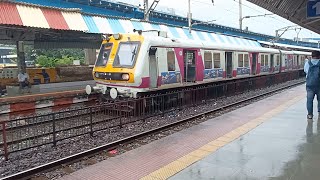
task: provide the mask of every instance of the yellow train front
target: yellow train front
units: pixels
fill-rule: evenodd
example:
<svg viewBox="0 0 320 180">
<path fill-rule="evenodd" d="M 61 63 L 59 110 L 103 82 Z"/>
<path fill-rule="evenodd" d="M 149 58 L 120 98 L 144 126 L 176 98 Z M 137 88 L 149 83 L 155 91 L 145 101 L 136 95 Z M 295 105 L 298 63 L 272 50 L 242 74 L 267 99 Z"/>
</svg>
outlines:
<svg viewBox="0 0 320 180">
<path fill-rule="evenodd" d="M 95 66 L 93 70 L 93 77 L 96 82 L 96 86 L 92 87 L 88 85 L 86 88 L 86 93 L 89 94 L 96 92 L 104 94 L 106 97 L 110 97 L 115 100 L 118 97 L 131 97 L 136 98 L 137 93 L 147 87 L 144 85 L 148 79 L 142 78 L 143 74 L 143 66 L 137 63 L 139 56 L 144 56 L 145 52 L 140 50 L 143 46 L 144 37 L 140 35 L 136 34 L 115 34 L 108 37 L 103 41 Z"/>
</svg>

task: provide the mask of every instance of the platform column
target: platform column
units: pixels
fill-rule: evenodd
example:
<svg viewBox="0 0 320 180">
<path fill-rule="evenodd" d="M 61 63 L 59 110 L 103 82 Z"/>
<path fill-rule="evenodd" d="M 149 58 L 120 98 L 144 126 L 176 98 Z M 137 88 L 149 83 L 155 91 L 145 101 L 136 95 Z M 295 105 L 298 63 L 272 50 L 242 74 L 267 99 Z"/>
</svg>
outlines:
<svg viewBox="0 0 320 180">
<path fill-rule="evenodd" d="M 16 43 L 17 49 L 17 65 L 19 72 L 23 71 L 26 72 L 25 54 L 24 51 L 24 42 L 22 41 L 17 41 L 17 45 Z"/>
<path fill-rule="evenodd" d="M 85 64 L 88 65 L 94 65 L 96 60 L 96 49 L 86 49 L 84 50 L 85 52 Z"/>
</svg>

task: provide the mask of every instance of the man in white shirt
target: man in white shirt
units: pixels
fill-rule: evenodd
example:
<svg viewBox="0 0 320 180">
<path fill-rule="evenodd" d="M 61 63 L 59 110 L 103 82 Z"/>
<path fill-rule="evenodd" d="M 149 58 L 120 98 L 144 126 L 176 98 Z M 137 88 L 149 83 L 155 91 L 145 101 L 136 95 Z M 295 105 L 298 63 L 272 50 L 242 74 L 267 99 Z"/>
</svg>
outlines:
<svg viewBox="0 0 320 180">
<path fill-rule="evenodd" d="M 24 71 L 26 70 L 22 70 L 18 75 L 18 79 L 20 87 L 20 89 L 22 89 L 26 87 L 28 87 L 30 90 L 31 86 L 31 83 L 29 81 L 29 75 Z"/>
</svg>

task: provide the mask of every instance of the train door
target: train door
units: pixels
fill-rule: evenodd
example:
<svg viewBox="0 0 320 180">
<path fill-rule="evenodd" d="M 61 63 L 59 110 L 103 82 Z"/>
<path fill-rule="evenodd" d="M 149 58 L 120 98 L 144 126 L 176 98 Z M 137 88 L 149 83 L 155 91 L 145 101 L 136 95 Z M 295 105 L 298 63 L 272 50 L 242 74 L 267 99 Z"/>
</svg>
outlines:
<svg viewBox="0 0 320 180">
<path fill-rule="evenodd" d="M 149 68 L 150 84 L 150 88 L 157 88 L 158 74 L 157 59 L 156 54 L 157 48 L 150 48 L 149 51 Z"/>
<path fill-rule="evenodd" d="M 251 72 L 252 70 L 251 74 L 254 75 L 256 75 L 257 69 L 257 58 L 258 60 L 257 56 L 258 54 L 257 53 L 253 53 L 252 56 L 252 65 Z"/>
<path fill-rule="evenodd" d="M 270 59 L 271 63 L 270 61 L 270 72 L 274 72 L 274 54 L 271 54 Z"/>
<path fill-rule="evenodd" d="M 299 60 L 300 56 L 298 55 L 294 56 L 296 57 L 295 63 L 295 67 L 293 68 L 299 69 Z"/>
<path fill-rule="evenodd" d="M 194 50 L 184 50 L 184 70 L 185 68 L 184 77 L 184 82 L 195 82 L 196 80 L 196 51 Z"/>
<path fill-rule="evenodd" d="M 233 53 L 231 52 L 225 52 L 225 61 L 226 77 L 228 78 L 232 78 L 232 63 L 233 59 L 232 61 Z"/>
<path fill-rule="evenodd" d="M 285 56 L 282 52 L 280 55 L 280 68 L 279 72 L 280 72 L 284 71 L 286 63 L 285 65 L 284 61 L 285 63 Z"/>
</svg>

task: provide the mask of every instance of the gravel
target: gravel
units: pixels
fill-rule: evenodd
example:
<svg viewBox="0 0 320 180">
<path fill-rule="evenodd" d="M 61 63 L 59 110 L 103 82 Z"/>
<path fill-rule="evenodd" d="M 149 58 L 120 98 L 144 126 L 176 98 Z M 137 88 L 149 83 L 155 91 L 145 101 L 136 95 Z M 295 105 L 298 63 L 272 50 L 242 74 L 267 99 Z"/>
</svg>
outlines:
<svg viewBox="0 0 320 180">
<path fill-rule="evenodd" d="M 10 154 L 8 161 L 5 161 L 3 157 L 0 157 L 0 178 L 34 167 L 65 157 L 108 143 L 152 129 L 198 114 L 250 97 L 282 87 L 298 82 L 299 80 L 292 81 L 277 85 L 261 90 L 257 90 L 244 93 L 235 96 L 227 97 L 216 100 L 207 101 L 200 105 L 190 107 L 180 110 L 175 110 L 165 114 L 148 118 L 143 121 L 139 121 L 129 124 L 123 125 L 122 129 L 118 127 L 94 133 L 94 136 L 86 135 L 65 140 L 58 142 L 56 146 L 48 145 Z M 42 179 L 56 179 L 82 168 L 128 151 L 149 143 L 155 140 L 159 139 L 186 128 L 193 126 L 202 122 L 209 118 L 215 117 L 237 108 L 236 106 L 232 108 L 223 110 L 211 115 L 177 126 L 135 141 L 129 144 L 123 145 L 113 151 L 105 151 L 92 157 L 84 159 L 82 161 L 74 163 L 70 165 L 66 165 L 61 168 L 45 173 L 38 175 Z M 243 104 L 238 107 L 244 106 Z"/>
</svg>

